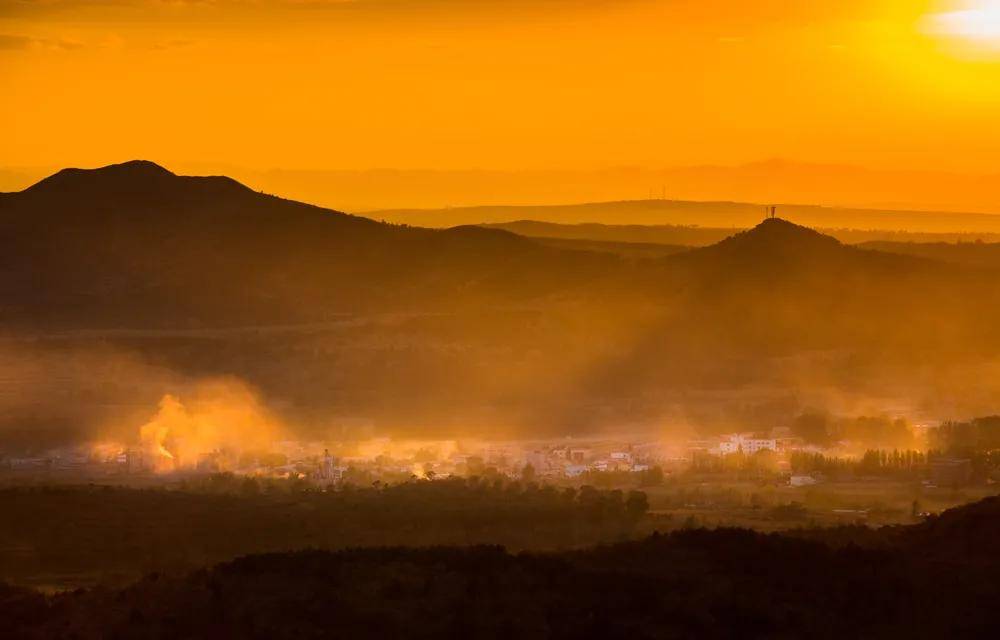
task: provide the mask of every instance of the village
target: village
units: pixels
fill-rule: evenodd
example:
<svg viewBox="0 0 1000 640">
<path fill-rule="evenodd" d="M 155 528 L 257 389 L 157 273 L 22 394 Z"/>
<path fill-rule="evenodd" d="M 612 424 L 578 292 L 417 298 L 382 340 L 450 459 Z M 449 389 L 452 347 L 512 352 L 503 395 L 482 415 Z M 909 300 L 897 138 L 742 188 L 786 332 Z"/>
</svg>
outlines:
<svg viewBox="0 0 1000 640">
<path fill-rule="evenodd" d="M 202 475 L 225 473 L 261 478 L 298 480 L 317 487 L 443 479 L 451 477 L 494 477 L 554 484 L 654 485 L 673 478 L 751 478 L 799 488 L 845 478 L 829 469 L 855 468 L 849 477 L 888 475 L 882 471 L 893 466 L 893 452 L 873 450 L 860 443 L 836 442 L 827 448 L 807 443 L 784 426 L 765 432 L 741 432 L 679 442 L 645 435 L 628 438 L 563 438 L 533 441 L 411 440 L 386 437 L 352 441 L 276 441 L 268 449 L 244 450 L 221 448 L 199 453 L 196 459 L 182 459 L 163 446 L 156 449 L 112 443 L 87 444 L 55 449 L 33 456 L 4 455 L 0 450 L 0 478 L 153 484 Z M 928 426 L 917 430 L 921 446 L 903 454 L 906 470 L 916 473 L 927 486 L 965 486 L 976 481 L 972 460 L 939 455 L 932 460 L 926 453 Z"/>
</svg>

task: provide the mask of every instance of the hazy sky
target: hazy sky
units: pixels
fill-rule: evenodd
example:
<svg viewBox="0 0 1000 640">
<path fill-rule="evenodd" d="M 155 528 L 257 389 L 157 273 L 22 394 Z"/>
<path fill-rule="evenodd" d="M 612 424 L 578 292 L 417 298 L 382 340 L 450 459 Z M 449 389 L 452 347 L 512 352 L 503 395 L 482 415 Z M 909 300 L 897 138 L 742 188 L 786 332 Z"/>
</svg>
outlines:
<svg viewBox="0 0 1000 640">
<path fill-rule="evenodd" d="M 593 168 L 624 165 L 658 167 L 707 163 L 732 164 L 772 157 L 888 168 L 928 168 L 990 173 L 1000 165 L 1000 0 L 226 0 L 0 0 L 0 166 L 98 165 L 141 156 L 174 166 L 198 162 L 264 168 Z"/>
</svg>

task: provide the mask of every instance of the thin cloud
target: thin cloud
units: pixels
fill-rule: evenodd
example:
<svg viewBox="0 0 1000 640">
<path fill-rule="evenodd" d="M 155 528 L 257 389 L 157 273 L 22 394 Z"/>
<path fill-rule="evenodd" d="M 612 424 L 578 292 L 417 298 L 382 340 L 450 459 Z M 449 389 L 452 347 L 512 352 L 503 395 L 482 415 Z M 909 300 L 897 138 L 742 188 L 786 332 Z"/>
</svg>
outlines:
<svg viewBox="0 0 1000 640">
<path fill-rule="evenodd" d="M 8 0 L 0 4 L 0 15 L 62 13 L 108 9 L 132 8 L 139 9 L 175 9 L 209 7 L 231 10 L 251 10 L 311 8 L 321 9 L 422 10 L 430 8 L 445 8 L 453 11 L 489 7 L 512 8 L 562 8 L 606 6 L 614 6 L 629 2 L 649 2 L 653 0 Z"/>
<path fill-rule="evenodd" d="M 197 41 L 190 39 L 171 39 L 169 40 L 165 40 L 153 43 L 150 48 L 157 51 L 164 51 L 171 50 L 193 46 Z"/>
<path fill-rule="evenodd" d="M 60 39 L 40 38 L 20 35 L 0 34 L 0 51 L 46 50 L 59 51 L 71 51 L 83 48 L 83 44 L 75 41 Z"/>
<path fill-rule="evenodd" d="M 27 37 L 21 36 L 0 34 L 0 51 L 20 50 L 29 48 L 31 44 L 32 39 Z"/>
</svg>

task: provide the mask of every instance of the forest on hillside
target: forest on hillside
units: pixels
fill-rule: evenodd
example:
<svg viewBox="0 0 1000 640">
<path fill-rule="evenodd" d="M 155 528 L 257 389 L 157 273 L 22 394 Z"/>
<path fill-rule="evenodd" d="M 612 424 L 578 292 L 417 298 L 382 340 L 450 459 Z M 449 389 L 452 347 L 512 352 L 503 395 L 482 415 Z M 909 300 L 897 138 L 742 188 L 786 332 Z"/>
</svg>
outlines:
<svg viewBox="0 0 1000 640">
<path fill-rule="evenodd" d="M 8 638 L 66 637 L 81 638 L 317 638 L 340 637 L 584 638 L 599 637 L 672 638 L 879 638 L 994 637 L 1000 628 L 992 606 L 1000 595 L 995 577 L 1000 558 L 994 543 L 1000 517 L 1000 498 L 953 510 L 918 525 L 876 531 L 849 529 L 812 532 L 808 535 L 762 534 L 736 529 L 690 529 L 631 542 L 578 551 L 513 554 L 500 547 L 389 548 L 332 552 L 311 550 L 250 556 L 184 576 L 153 574 L 126 588 L 98 588 L 46 596 L 26 589 L 0 586 L 0 611 Z"/>
</svg>

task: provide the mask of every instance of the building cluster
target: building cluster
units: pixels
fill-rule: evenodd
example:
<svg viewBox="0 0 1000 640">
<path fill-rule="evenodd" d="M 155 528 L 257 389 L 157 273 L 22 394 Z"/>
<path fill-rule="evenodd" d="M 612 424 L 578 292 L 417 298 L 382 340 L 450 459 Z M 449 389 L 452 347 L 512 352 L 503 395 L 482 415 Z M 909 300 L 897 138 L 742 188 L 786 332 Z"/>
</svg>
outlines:
<svg viewBox="0 0 1000 640">
<path fill-rule="evenodd" d="M 590 474 L 639 474 L 657 469 L 666 475 L 689 469 L 699 470 L 726 469 L 729 464 L 755 463 L 760 459 L 787 478 L 790 486 L 805 487 L 817 483 L 821 477 L 794 473 L 790 463 L 795 453 L 822 454 L 829 457 L 843 457 L 844 451 L 815 447 L 792 435 L 789 429 L 780 427 L 761 433 L 732 433 L 675 446 L 656 439 L 563 438 L 544 441 L 399 441 L 388 438 L 326 442 L 282 441 L 273 443 L 267 451 L 207 451 L 185 460 L 164 451 L 109 443 L 63 448 L 32 456 L 5 455 L 0 450 L 0 474 L 73 478 L 125 477 L 150 482 L 161 476 L 229 472 L 250 476 L 303 480 L 321 486 L 349 483 L 398 482 L 414 478 L 436 478 L 480 476 L 558 482 L 562 480 L 586 482 Z M 938 459 L 928 464 L 928 482 L 940 487 L 967 484 L 972 474 L 969 460 Z"/>
<path fill-rule="evenodd" d="M 668 461 L 658 441 L 567 440 L 523 442 L 439 442 L 415 443 L 405 446 L 385 437 L 358 443 L 284 441 L 274 443 L 268 452 L 209 451 L 199 454 L 196 460 L 164 459 L 162 453 L 127 446 L 104 444 L 62 448 L 31 456 L 0 456 L 0 473 L 88 477 L 121 476 L 153 476 L 157 474 L 207 474 L 228 471 L 245 475 L 303 479 L 323 484 L 339 483 L 349 476 L 387 481 L 413 477 L 426 478 L 479 475 L 554 480 L 579 477 L 589 472 L 642 472 Z"/>
<path fill-rule="evenodd" d="M 533 447 L 525 451 L 523 456 L 524 468 L 530 468 L 532 473 L 542 478 L 569 478 L 578 477 L 588 472 L 619 472 L 636 473 L 646 471 L 663 461 L 662 447 L 656 442 L 594 442 L 587 444 L 569 445 L 561 444 Z"/>
<path fill-rule="evenodd" d="M 42 473 L 86 476 L 90 477 L 108 475 L 134 474 L 152 471 L 152 467 L 145 464 L 147 460 L 140 449 L 106 445 L 88 445 L 62 448 L 51 450 L 39 455 L 15 456 L 0 456 L 0 471 L 29 474 Z"/>
<path fill-rule="evenodd" d="M 736 433 L 726 434 L 710 440 L 692 441 L 689 448 L 704 451 L 712 455 L 723 456 L 741 453 L 747 455 L 753 455 L 763 451 L 770 451 L 776 453 L 781 453 L 805 450 L 817 452 L 823 451 L 816 447 L 807 446 L 802 438 L 793 436 L 790 429 L 786 427 L 776 427 L 765 433 Z"/>
<path fill-rule="evenodd" d="M 420 478 L 441 478 L 453 476 L 499 476 L 515 479 L 561 480 L 580 477 L 589 472 L 617 472 L 636 473 L 648 470 L 662 461 L 659 444 L 652 442 L 573 441 L 569 442 L 524 442 L 482 443 L 452 448 L 444 453 L 430 448 L 401 454 L 392 452 L 390 445 L 380 454 L 333 456 L 327 449 L 320 458 L 316 472 L 307 475 L 323 482 L 338 482 L 350 473 L 368 473 L 377 478 L 412 476 Z"/>
</svg>

